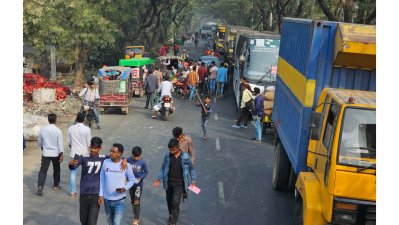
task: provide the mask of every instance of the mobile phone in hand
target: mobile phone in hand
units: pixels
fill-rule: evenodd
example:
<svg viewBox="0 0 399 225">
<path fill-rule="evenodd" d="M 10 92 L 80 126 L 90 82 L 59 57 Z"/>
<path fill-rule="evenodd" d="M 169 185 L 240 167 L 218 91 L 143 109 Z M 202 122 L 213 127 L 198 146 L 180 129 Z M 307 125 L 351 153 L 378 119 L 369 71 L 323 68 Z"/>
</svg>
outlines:
<svg viewBox="0 0 399 225">
<path fill-rule="evenodd" d="M 75 154 L 73 159 L 76 160 L 78 160 L 79 156 L 80 155 Z"/>
</svg>

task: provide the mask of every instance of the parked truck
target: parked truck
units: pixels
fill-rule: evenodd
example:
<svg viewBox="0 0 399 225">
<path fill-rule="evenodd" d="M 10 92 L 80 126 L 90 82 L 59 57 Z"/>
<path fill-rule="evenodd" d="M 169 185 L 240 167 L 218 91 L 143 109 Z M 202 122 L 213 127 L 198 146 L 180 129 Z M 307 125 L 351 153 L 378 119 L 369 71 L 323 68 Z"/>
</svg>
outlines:
<svg viewBox="0 0 399 225">
<path fill-rule="evenodd" d="M 299 19 L 284 18 L 282 25 L 281 38 L 273 113 L 272 119 L 275 125 L 277 134 L 272 182 L 274 190 L 294 190 L 304 225 L 346 224 L 350 225 L 361 224 L 376 225 L 376 30 L 375 26 Z"/>
</svg>

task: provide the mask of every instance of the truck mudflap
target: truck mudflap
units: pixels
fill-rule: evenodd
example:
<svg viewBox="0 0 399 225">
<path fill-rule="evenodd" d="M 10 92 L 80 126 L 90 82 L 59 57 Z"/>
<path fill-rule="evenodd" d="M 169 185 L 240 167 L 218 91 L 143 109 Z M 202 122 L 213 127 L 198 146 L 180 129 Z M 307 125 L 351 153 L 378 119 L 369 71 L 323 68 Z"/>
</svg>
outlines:
<svg viewBox="0 0 399 225">
<path fill-rule="evenodd" d="M 324 218 L 322 214 L 321 199 L 321 195 L 320 185 L 318 180 L 314 173 L 310 172 L 301 172 L 298 176 L 296 183 L 296 188 L 300 195 L 302 199 L 303 209 L 303 225 L 324 225 L 328 223 Z"/>
</svg>

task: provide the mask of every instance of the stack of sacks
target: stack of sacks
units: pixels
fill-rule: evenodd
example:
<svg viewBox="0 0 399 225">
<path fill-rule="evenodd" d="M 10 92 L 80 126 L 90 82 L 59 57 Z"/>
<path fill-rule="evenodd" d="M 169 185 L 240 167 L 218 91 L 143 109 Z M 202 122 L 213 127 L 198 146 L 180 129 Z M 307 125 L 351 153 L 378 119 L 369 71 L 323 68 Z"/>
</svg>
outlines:
<svg viewBox="0 0 399 225">
<path fill-rule="evenodd" d="M 265 116 L 269 116 L 273 113 L 272 112 L 274 101 L 275 88 L 274 86 L 270 86 L 265 89 L 264 100 L 264 114 Z"/>
</svg>

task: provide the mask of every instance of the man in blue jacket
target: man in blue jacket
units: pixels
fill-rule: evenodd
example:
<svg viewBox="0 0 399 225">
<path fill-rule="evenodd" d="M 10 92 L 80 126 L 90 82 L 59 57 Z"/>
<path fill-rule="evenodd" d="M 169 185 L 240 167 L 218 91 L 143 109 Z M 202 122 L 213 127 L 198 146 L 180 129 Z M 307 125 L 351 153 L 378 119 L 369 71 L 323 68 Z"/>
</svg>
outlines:
<svg viewBox="0 0 399 225">
<path fill-rule="evenodd" d="M 260 89 L 256 87 L 255 86 L 254 91 L 256 96 L 254 102 L 254 110 L 253 114 L 254 120 L 253 118 L 255 129 L 255 138 L 253 138 L 254 141 L 258 143 L 261 143 L 262 129 L 262 120 L 264 112 L 264 96 L 260 94 Z"/>
<path fill-rule="evenodd" d="M 165 155 L 161 169 L 159 174 L 153 185 L 154 188 L 158 187 L 162 180 L 163 187 L 166 191 L 166 195 L 167 203 L 169 214 L 169 225 L 175 225 L 177 222 L 179 214 L 180 201 L 184 190 L 187 191 L 189 184 L 196 186 L 196 174 L 189 155 L 179 149 L 179 141 L 175 138 L 171 138 L 168 145 L 169 151 Z"/>
</svg>

